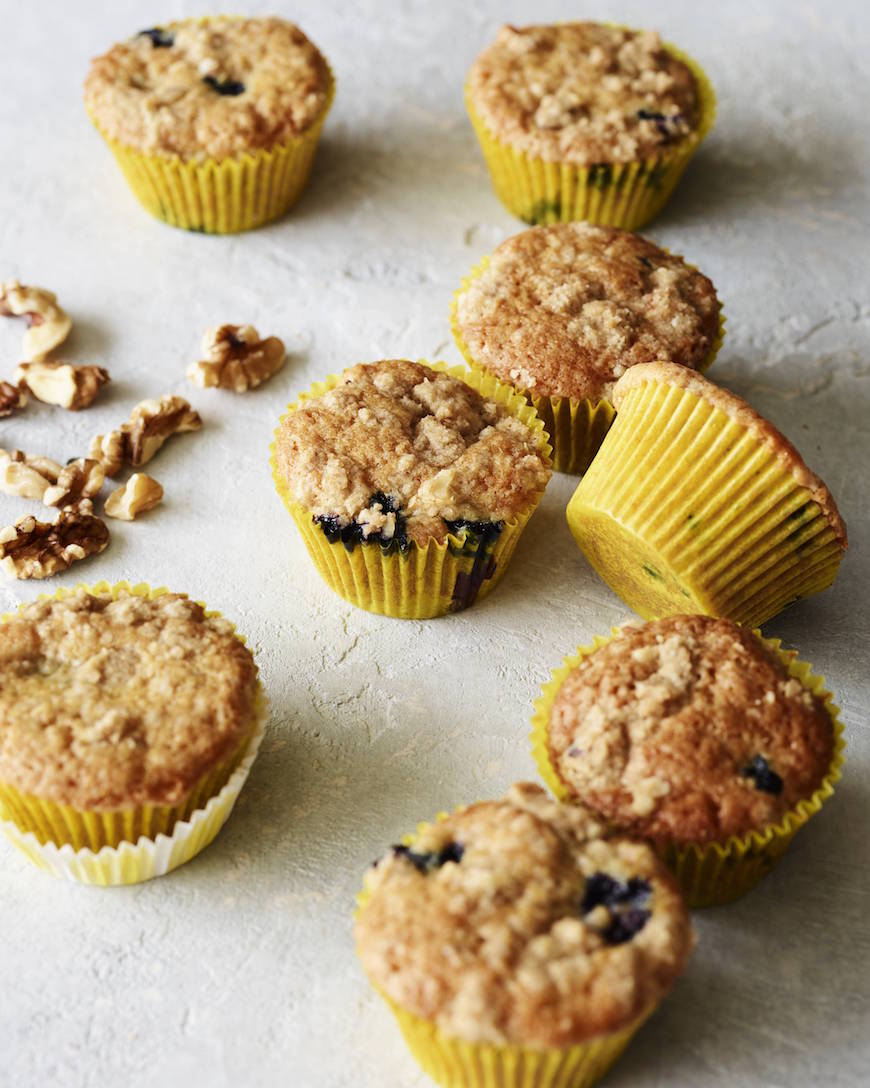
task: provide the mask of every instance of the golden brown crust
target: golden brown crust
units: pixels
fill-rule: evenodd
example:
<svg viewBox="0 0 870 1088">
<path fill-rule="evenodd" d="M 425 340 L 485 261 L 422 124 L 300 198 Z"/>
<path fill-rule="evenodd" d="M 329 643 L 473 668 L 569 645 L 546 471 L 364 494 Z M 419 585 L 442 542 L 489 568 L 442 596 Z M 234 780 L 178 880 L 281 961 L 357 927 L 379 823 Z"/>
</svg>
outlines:
<svg viewBox="0 0 870 1088">
<path fill-rule="evenodd" d="M 813 500 L 828 519 L 841 547 L 845 550 L 848 544 L 846 527 L 832 495 L 822 480 L 811 471 L 794 445 L 774 426 L 739 396 L 714 384 L 699 374 L 665 361 L 654 361 L 633 368 L 620 378 L 613 390 L 613 402 L 617 410 L 628 391 L 646 382 L 655 382 L 681 388 L 721 410 L 766 445 L 793 475 L 797 483 L 809 491 Z"/>
<path fill-rule="evenodd" d="M 470 356 L 500 378 L 536 395 L 598 401 L 610 397 L 615 381 L 631 366 L 663 357 L 692 368 L 703 366 L 717 336 L 720 308 L 713 283 L 689 264 L 636 234 L 578 222 L 528 229 L 502 243 L 457 299 L 455 319 Z"/>
<path fill-rule="evenodd" d="M 123 592 L 116 598 L 79 591 L 66 599 L 35 600 L 0 627 L 0 781 L 22 793 L 85 810 L 110 810 L 146 804 L 178 804 L 202 776 L 237 749 L 254 724 L 257 670 L 251 654 L 224 619 L 206 616 L 201 606 L 178 594 L 165 594 L 153 600 Z"/>
<path fill-rule="evenodd" d="M 306 402 L 285 417 L 278 432 L 275 449 L 277 465 L 294 498 L 320 519 L 335 519 L 342 529 L 356 522 L 365 540 L 372 535 L 386 544 L 402 531 L 417 544 L 447 539 L 448 521 L 495 522 L 510 520 L 531 507 L 545 487 L 551 471 L 531 429 L 499 405 L 484 398 L 464 381 L 423 364 L 406 360 L 386 360 L 347 368 L 335 388 Z"/>
<path fill-rule="evenodd" d="M 823 701 L 790 676 L 779 658 L 750 631 L 727 620 L 698 615 L 679 616 L 623 629 L 618 636 L 583 659 L 562 684 L 551 709 L 548 733 L 549 757 L 561 780 L 582 803 L 627 833 L 665 843 L 718 842 L 772 825 L 819 787 L 832 762 L 834 738 L 832 721 Z"/>
<path fill-rule="evenodd" d="M 366 874 L 368 901 L 358 916 L 355 935 L 358 952 L 370 980 L 396 1004 L 435 1023 L 446 1035 L 474 1042 L 515 1043 L 535 1047 L 564 1047 L 629 1026 L 660 1001 L 685 967 L 693 941 L 686 908 L 672 878 L 648 846 L 618 838 L 604 839 L 600 823 L 575 806 L 558 805 L 538 786 L 519 783 L 503 799 L 470 806 L 423 830 L 410 846 L 418 861 L 395 849 Z M 635 931 L 617 942 L 610 927 L 615 917 L 605 906 L 589 903 L 590 880 L 600 874 L 624 885 L 633 880 L 646 882 L 632 905 L 649 915 L 634 918 Z M 453 860 L 438 863 L 446 847 Z"/>
<path fill-rule="evenodd" d="M 658 35 L 589 22 L 522 27 L 504 26 L 493 43 L 478 56 L 469 73 L 467 93 L 471 107 L 498 139 L 537 159 L 581 165 L 633 162 L 659 155 L 696 131 L 699 111 L 696 81 L 690 69 L 663 47 Z"/>
<path fill-rule="evenodd" d="M 298 27 L 282 19 L 221 16 L 203 20 L 191 19 L 143 32 L 93 60 L 85 84 L 86 106 L 102 132 L 108 137 L 143 152 L 179 156 L 186 161 L 208 156 L 220 160 L 260 149 L 268 149 L 297 137 L 319 120 L 328 102 L 332 80 L 326 60 Z"/>
</svg>

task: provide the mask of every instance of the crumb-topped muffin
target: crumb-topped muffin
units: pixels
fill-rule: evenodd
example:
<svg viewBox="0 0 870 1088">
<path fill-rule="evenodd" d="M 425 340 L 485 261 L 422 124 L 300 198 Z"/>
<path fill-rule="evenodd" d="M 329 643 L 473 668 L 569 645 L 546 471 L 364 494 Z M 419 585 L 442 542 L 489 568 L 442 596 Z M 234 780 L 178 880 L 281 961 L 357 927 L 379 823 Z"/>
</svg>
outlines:
<svg viewBox="0 0 870 1088">
<path fill-rule="evenodd" d="M 532 1063 L 535 1051 L 564 1050 L 632 1029 L 662 1000 L 686 965 L 693 941 L 687 910 L 671 875 L 647 845 L 607 835 L 601 823 L 587 811 L 553 802 L 539 786 L 518 783 L 503 799 L 470 805 L 420 830 L 407 845 L 396 846 L 368 872 L 355 928 L 357 950 L 368 978 L 398 1012 L 433 1026 L 444 1039 L 498 1047 L 523 1047 Z"/>
</svg>

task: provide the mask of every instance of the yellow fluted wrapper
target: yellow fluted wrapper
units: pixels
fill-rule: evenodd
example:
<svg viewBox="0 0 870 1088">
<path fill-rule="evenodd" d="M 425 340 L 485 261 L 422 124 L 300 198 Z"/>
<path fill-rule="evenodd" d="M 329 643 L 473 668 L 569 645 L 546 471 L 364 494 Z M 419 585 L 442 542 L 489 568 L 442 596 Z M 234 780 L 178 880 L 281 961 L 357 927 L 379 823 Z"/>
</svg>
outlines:
<svg viewBox="0 0 870 1088">
<path fill-rule="evenodd" d="M 844 729 L 830 692 L 826 691 L 824 678 L 813 674 L 810 664 L 797 660 L 796 651 L 782 650 L 781 640 L 764 638 L 756 631 L 762 642 L 777 654 L 789 673 L 809 691 L 824 700 L 831 719 L 834 735 L 833 755 L 829 770 L 814 793 L 785 814 L 780 822 L 742 836 L 732 836 L 722 843 L 652 844 L 677 877 L 690 908 L 700 908 L 728 903 L 746 894 L 768 873 L 786 850 L 795 834 L 822 806 L 831 795 L 841 776 L 844 762 Z M 591 644 L 581 647 L 557 668 L 535 703 L 531 735 L 532 753 L 542 778 L 558 800 L 568 803 L 583 801 L 571 792 L 559 776 L 550 758 L 548 733 L 552 708 L 560 687 L 581 661 L 617 636 L 620 628 L 613 628 L 610 636 L 596 636 Z"/>
<path fill-rule="evenodd" d="M 700 65 L 675 46 L 665 42 L 664 49 L 690 68 L 696 80 L 699 104 L 699 122 L 694 131 L 656 156 L 629 163 L 601 163 L 584 166 L 535 158 L 501 140 L 493 133 L 475 110 L 466 86 L 466 106 L 484 155 L 496 195 L 511 213 L 532 225 L 579 220 L 635 231 L 656 216 L 666 204 L 689 161 L 712 127 L 716 111 L 716 99 L 711 83 Z"/>
<path fill-rule="evenodd" d="M 529 507 L 514 518 L 503 522 L 501 531 L 495 537 L 449 535 L 444 543 L 432 539 L 424 546 L 412 542 L 406 551 L 373 543 L 347 546 L 339 540 L 330 541 L 307 508 L 295 500 L 278 468 L 273 441 L 270 462 L 275 487 L 298 528 L 320 576 L 330 588 L 352 604 L 372 612 L 397 618 L 427 619 L 462 610 L 488 594 L 503 576 L 520 536 L 544 492 L 536 494 Z M 523 397 L 488 373 L 421 360 L 424 364 L 465 382 L 486 398 L 503 406 L 533 431 L 538 446 L 550 464 L 550 447 L 541 421 Z M 281 421 L 309 400 L 326 393 L 340 382 L 342 375 L 330 375 L 288 407 Z"/>
<path fill-rule="evenodd" d="M 254 716 L 248 734 L 232 754 L 207 772 L 179 805 L 142 805 L 119 810 L 82 810 L 21 793 L 0 781 L 0 831 L 38 866 L 58 876 L 88 884 L 113 885 L 137 883 L 167 873 L 194 857 L 212 841 L 230 814 L 258 752 L 265 728 L 267 705 L 262 689 L 258 687 Z M 82 589 L 90 593 L 118 595 L 122 591 L 153 599 L 167 592 L 165 587 L 154 589 L 142 584 L 100 582 L 92 586 L 83 584 L 58 590 L 53 596 L 60 600 Z M 0 625 L 11 617 L 7 614 L 0 618 Z M 219 612 L 209 611 L 207 616 L 219 616 Z"/>
<path fill-rule="evenodd" d="M 690 391 L 665 382 L 645 381 L 627 389 L 614 423 L 568 505 L 566 515 L 571 532 L 591 565 L 611 588 L 645 620 L 681 613 L 699 613 L 727 618 L 746 626 L 760 626 L 792 602 L 827 588 L 834 581 L 844 549 L 828 517 L 777 452 L 721 408 Z"/>
<path fill-rule="evenodd" d="M 517 387 L 519 391 L 536 410 L 553 447 L 553 467 L 555 471 L 571 474 L 582 475 L 590 465 L 611 425 L 616 414 L 615 409 L 610 401 L 543 396 Z M 482 363 L 474 358 L 462 334 L 458 319 L 458 299 L 487 268 L 491 259 L 487 256 L 463 279 L 451 302 L 450 315 L 451 330 L 457 346 L 470 366 L 487 369 Z M 704 374 L 715 360 L 724 339 L 725 329 L 724 313 L 720 306 L 717 335 L 699 371 Z"/>
</svg>

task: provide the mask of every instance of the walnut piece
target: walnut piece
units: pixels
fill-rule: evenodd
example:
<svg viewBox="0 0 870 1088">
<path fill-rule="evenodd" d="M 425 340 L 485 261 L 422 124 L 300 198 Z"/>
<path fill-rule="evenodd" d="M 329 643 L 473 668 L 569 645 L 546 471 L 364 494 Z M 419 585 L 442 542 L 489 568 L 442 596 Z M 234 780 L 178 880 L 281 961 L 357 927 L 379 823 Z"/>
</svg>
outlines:
<svg viewBox="0 0 870 1088">
<path fill-rule="evenodd" d="M 62 470 L 62 466 L 50 458 L 28 455 L 19 450 L 7 451 L 0 448 L 0 491 L 10 495 L 31 499 L 42 500 L 46 491 L 57 479 Z"/>
<path fill-rule="evenodd" d="M 92 365 L 77 365 L 52 361 L 39 361 L 19 364 L 14 373 L 15 380 L 26 387 L 40 401 L 74 411 L 89 407 L 100 391 L 110 380 L 109 374 L 104 368 Z"/>
<path fill-rule="evenodd" d="M 29 361 L 41 361 L 68 336 L 72 324 L 71 319 L 57 303 L 56 295 L 42 288 L 22 285 L 16 280 L 0 283 L 0 316 L 20 316 L 26 318 L 29 328 L 23 339 L 22 348 L 24 358 Z"/>
<path fill-rule="evenodd" d="M 98 460 L 86 458 L 78 458 L 67 463 L 59 473 L 53 486 L 47 488 L 41 498 L 45 505 L 67 508 L 77 505 L 82 500 L 91 498 L 97 495 L 103 486 L 105 474 L 102 464 Z"/>
<path fill-rule="evenodd" d="M 126 484 L 111 493 L 105 503 L 104 512 L 107 516 L 131 522 L 140 514 L 153 508 L 161 502 L 164 492 L 161 484 L 145 473 L 134 473 L 129 479 Z"/>
<path fill-rule="evenodd" d="M 103 551 L 109 542 L 109 532 L 105 523 L 91 513 L 68 510 L 61 512 L 57 521 L 52 524 L 37 521 L 31 514 L 20 518 L 13 525 L 0 530 L 0 568 L 10 577 L 21 579 L 49 577 L 66 569 L 74 562 Z"/>
<path fill-rule="evenodd" d="M 5 381 L 0 381 L 0 418 L 4 418 L 10 416 L 25 406 L 28 398 L 26 392 L 17 386 Z"/>
<path fill-rule="evenodd" d="M 204 358 L 190 366 L 187 372 L 188 380 L 202 388 L 220 387 L 239 393 L 257 387 L 280 370 L 286 359 L 285 345 L 278 337 L 271 337 L 261 340 L 254 326 L 225 324 L 209 330 L 204 335 L 201 348 Z"/>
<path fill-rule="evenodd" d="M 137 468 L 151 460 L 169 437 L 176 433 L 199 430 L 202 425 L 201 417 L 184 398 L 174 395 L 165 395 L 157 399 L 144 400 L 134 408 L 128 421 L 121 425 L 120 429 L 92 438 L 88 456 L 102 462 L 106 476 L 115 476 L 125 461 Z"/>
</svg>

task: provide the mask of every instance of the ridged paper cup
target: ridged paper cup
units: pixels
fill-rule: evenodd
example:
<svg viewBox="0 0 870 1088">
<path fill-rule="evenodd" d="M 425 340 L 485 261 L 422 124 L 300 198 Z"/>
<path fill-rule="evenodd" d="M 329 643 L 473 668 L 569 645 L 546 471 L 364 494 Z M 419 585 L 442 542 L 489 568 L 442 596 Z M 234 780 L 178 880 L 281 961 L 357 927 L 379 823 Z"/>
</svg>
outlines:
<svg viewBox="0 0 870 1088">
<path fill-rule="evenodd" d="M 213 840 L 231 813 L 257 754 L 265 729 L 267 702 L 259 686 L 250 730 L 236 750 L 201 777 L 184 800 L 176 805 L 143 805 L 111 810 L 83 810 L 21 793 L 0 781 L 0 831 L 38 866 L 57 876 L 87 884 L 106 885 L 129 885 L 163 875 L 192 859 Z M 168 591 L 139 584 L 101 582 L 92 586 L 80 584 L 71 589 L 60 589 L 52 596 L 61 600 L 82 589 L 91 594 L 117 596 L 122 591 L 153 599 Z M 0 625 L 12 617 L 8 613 L 0 618 Z M 220 616 L 217 611 L 208 611 L 207 616 Z"/>
<path fill-rule="evenodd" d="M 298 528 L 318 572 L 327 585 L 351 604 L 372 612 L 397 618 L 427 619 L 462 610 L 487 595 L 502 578 L 522 532 L 544 493 L 542 489 L 519 515 L 503 523 L 496 537 L 448 534 L 445 542 L 430 540 L 424 547 L 412 541 L 404 552 L 394 545 L 330 542 L 309 510 L 294 499 L 278 468 L 273 441 L 270 462 L 275 487 Z M 465 382 L 484 397 L 501 405 L 533 431 L 537 445 L 550 465 L 550 448 L 544 428 L 536 413 L 517 392 L 484 371 L 419 360 L 427 366 Z M 340 373 L 320 381 L 287 408 L 276 431 L 276 438 L 283 420 L 307 401 L 326 393 L 341 381 Z"/>
<path fill-rule="evenodd" d="M 497 137 L 474 109 L 467 86 L 465 96 L 466 106 L 484 155 L 496 195 L 511 213 L 530 224 L 544 224 L 581 220 L 635 231 L 656 216 L 666 204 L 689 161 L 712 127 L 716 111 L 715 93 L 705 72 L 693 59 L 671 44 L 665 42 L 664 49 L 689 67 L 695 77 L 699 102 L 699 120 L 696 129 L 658 155 L 630 163 L 599 163 L 587 166 L 535 158 Z"/>
<path fill-rule="evenodd" d="M 553 469 L 563 473 L 581 475 L 586 471 L 596 454 L 616 415 L 616 410 L 610 401 L 605 398 L 598 400 L 543 396 L 517 387 L 518 390 L 535 409 L 544 426 L 553 449 Z M 451 330 L 457 346 L 471 367 L 487 370 L 483 364 L 475 359 L 462 334 L 458 319 L 458 299 L 488 267 L 491 258 L 487 256 L 463 279 L 451 302 L 450 315 Z M 724 313 L 720 305 L 717 335 L 699 371 L 704 374 L 715 359 L 724 340 L 725 328 Z"/>
<path fill-rule="evenodd" d="M 744 625 L 758 627 L 794 601 L 825 589 L 834 581 L 845 546 L 845 533 L 819 505 L 785 458 L 742 419 L 724 410 L 715 399 L 653 375 L 617 390 L 618 416 L 568 505 L 566 515 L 570 529 L 588 561 L 609 586 L 644 619 L 658 619 L 672 614 L 699 613 L 727 618 Z M 638 366 L 625 373 L 640 378 Z M 668 364 L 646 364 L 657 369 Z"/>
<path fill-rule="evenodd" d="M 572 1046 L 540 1049 L 514 1044 L 501 1045 L 467 1041 L 446 1035 L 431 1021 L 413 1014 L 390 999 L 379 987 L 374 987 L 394 1014 L 408 1048 L 425 1073 L 445 1088 L 589 1088 L 601 1078 L 621 1055 L 631 1039 L 656 1008 L 650 1008 L 625 1028 Z M 368 889 L 364 887 L 357 897 L 357 915 L 364 911 L 371 897 Z M 417 834 L 406 834 L 401 841 L 409 847 L 428 824 L 418 825 Z M 446 813 L 438 813 L 437 820 L 445 819 Z"/>
<path fill-rule="evenodd" d="M 306 186 L 325 119 L 334 98 L 335 80 L 330 69 L 330 86 L 322 112 L 312 125 L 296 137 L 267 149 L 257 149 L 220 160 L 209 157 L 186 161 L 177 155 L 147 153 L 113 139 L 102 128 L 89 110 L 92 123 L 108 145 L 135 196 L 146 210 L 165 223 L 186 230 L 218 234 L 237 233 L 258 227 L 282 216 L 296 203 Z M 207 18 L 190 21 L 208 23 Z M 183 24 L 176 22 L 166 26 L 175 27 Z"/>
<path fill-rule="evenodd" d="M 795 834 L 822 806 L 831 795 L 841 776 L 844 762 L 844 728 L 839 718 L 839 708 L 833 704 L 831 693 L 826 690 L 824 678 L 813 674 L 811 665 L 798 660 L 796 651 L 782 649 L 781 640 L 764 638 L 756 631 L 763 644 L 776 653 L 792 677 L 796 678 L 808 691 L 824 700 L 834 731 L 834 744 L 831 764 L 820 785 L 809 798 L 802 800 L 777 823 L 741 836 L 732 836 L 721 843 L 698 844 L 650 843 L 678 878 L 689 908 L 700 908 L 728 903 L 741 897 L 754 887 L 773 867 L 786 850 Z M 557 668 L 535 703 L 531 735 L 532 753 L 542 778 L 559 801 L 582 803 L 584 799 L 575 795 L 561 779 L 551 759 L 548 738 L 551 711 L 559 690 L 572 671 L 588 656 L 609 642 L 620 633 L 620 628 L 613 628 L 610 636 L 596 636 L 591 644 L 581 647 Z"/>
</svg>

